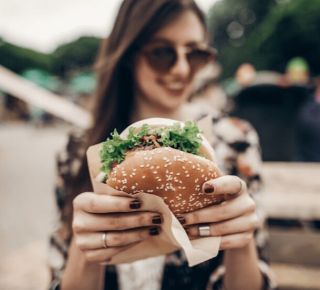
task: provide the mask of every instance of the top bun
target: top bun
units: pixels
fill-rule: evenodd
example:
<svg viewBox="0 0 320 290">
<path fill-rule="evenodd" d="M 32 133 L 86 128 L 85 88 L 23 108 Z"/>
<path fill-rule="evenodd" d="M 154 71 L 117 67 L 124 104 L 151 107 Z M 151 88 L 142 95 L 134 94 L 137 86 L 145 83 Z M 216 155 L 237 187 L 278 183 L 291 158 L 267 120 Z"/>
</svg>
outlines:
<svg viewBox="0 0 320 290">
<path fill-rule="evenodd" d="M 216 178 L 222 174 L 214 162 L 214 152 L 209 143 L 202 135 L 202 143 L 199 151 L 202 156 L 184 152 L 179 150 L 168 147 L 162 147 L 149 150 L 136 151 L 128 152 L 124 160 L 113 168 L 109 174 L 106 183 L 115 189 L 132 194 L 143 192 L 157 195 L 163 198 L 163 199 L 173 213 L 178 214 L 190 212 L 207 206 L 220 203 L 224 200 L 224 196 L 209 196 L 201 192 L 202 184 L 211 179 Z M 174 125 L 177 121 L 168 119 L 158 118 L 153 118 L 140 121 L 129 126 L 139 129 L 143 124 L 147 124 L 151 127 L 166 127 Z M 129 130 L 128 128 L 121 133 L 121 137 L 127 137 Z"/>
</svg>

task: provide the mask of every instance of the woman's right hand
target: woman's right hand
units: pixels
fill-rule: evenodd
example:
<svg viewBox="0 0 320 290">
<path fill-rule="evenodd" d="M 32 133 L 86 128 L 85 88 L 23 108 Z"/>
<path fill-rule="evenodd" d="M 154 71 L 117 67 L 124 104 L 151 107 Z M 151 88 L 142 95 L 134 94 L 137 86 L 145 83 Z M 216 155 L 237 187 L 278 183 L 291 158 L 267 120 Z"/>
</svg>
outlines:
<svg viewBox="0 0 320 290">
<path fill-rule="evenodd" d="M 159 234 L 162 221 L 161 215 L 155 212 L 145 211 L 141 203 L 138 199 L 128 197 L 113 195 L 117 191 L 108 186 L 106 188 L 106 194 L 98 194 L 91 192 L 80 193 L 73 201 L 74 214 L 72 228 L 73 226 L 74 240 L 75 244 L 84 254 L 86 261 L 104 264 L 109 262 L 114 255 L 152 236 Z"/>
</svg>

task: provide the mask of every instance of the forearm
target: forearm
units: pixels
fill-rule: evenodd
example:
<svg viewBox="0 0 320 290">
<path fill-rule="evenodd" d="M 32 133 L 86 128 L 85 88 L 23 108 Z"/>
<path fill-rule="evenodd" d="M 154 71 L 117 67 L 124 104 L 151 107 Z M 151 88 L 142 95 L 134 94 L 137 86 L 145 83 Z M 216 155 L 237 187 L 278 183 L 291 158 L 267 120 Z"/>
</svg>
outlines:
<svg viewBox="0 0 320 290">
<path fill-rule="evenodd" d="M 255 246 L 254 239 L 248 245 L 242 248 L 236 249 L 225 250 L 224 264 L 226 268 L 226 272 L 224 278 L 224 285 L 226 290 L 241 290 L 245 289 L 250 290 L 262 290 L 262 275 L 258 267 L 258 258 Z"/>
<path fill-rule="evenodd" d="M 71 289 L 84 290 L 90 289 L 91 290 L 102 290 L 104 283 L 104 271 L 105 267 L 101 266 L 98 264 L 91 263 L 87 261 L 80 250 L 75 246 L 74 242 L 72 242 L 70 247 L 68 260 L 61 284 L 61 290 L 67 290 Z"/>
</svg>

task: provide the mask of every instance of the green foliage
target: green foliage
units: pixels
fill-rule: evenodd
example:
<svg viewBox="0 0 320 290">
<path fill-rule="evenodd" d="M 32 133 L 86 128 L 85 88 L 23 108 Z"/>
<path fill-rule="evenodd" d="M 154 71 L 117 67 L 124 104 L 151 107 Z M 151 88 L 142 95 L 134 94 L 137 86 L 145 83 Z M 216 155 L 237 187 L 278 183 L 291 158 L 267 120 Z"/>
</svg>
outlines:
<svg viewBox="0 0 320 290">
<path fill-rule="evenodd" d="M 223 0 L 214 5 L 209 14 L 209 24 L 210 30 L 213 35 L 214 43 L 219 49 L 219 60 L 222 64 L 224 68 L 224 77 L 228 77 L 232 76 L 237 68 L 241 63 L 248 62 L 252 63 L 258 70 L 267 70 L 284 71 L 287 63 L 291 58 L 299 56 L 305 58 L 309 64 L 313 74 L 320 74 L 320 59 L 318 53 L 320 50 L 320 37 L 318 37 L 320 29 L 320 1 L 316 0 L 281 0 L 261 0 L 257 1 L 251 0 Z M 243 11 L 252 11 L 254 16 L 254 22 L 244 22 Z M 238 23 L 232 26 L 231 23 Z"/>
<path fill-rule="evenodd" d="M 51 65 L 52 61 L 52 57 L 50 55 L 42 53 L 26 48 L 24 48 L 11 44 L 0 38 L 0 64 L 5 67 L 17 73 L 20 73 L 25 70 L 31 68 L 36 68 L 44 70 L 50 70 Z"/>
<path fill-rule="evenodd" d="M 96 54 L 97 54 L 100 42 L 100 39 L 95 37 L 81 37 L 76 40 L 66 44 L 62 45 L 56 49 L 53 53 L 54 62 L 53 69 L 54 73 L 64 76 L 70 71 L 79 69 L 80 68 L 87 68 L 92 66 L 95 60 Z"/>
<path fill-rule="evenodd" d="M 49 54 L 42 53 L 26 48 L 11 44 L 0 38 L 0 64 L 17 73 L 20 73 L 28 69 L 38 69 L 43 70 L 58 76 L 63 77 L 72 71 L 81 69 L 91 67 L 94 62 L 98 50 L 100 39 L 95 37 L 82 37 L 67 44 L 62 45 L 56 49 L 53 53 Z"/>
<path fill-rule="evenodd" d="M 187 121 L 183 127 L 178 123 L 170 127 L 158 128 L 152 128 L 145 123 L 139 130 L 133 127 L 129 128 L 129 133 L 126 139 L 121 138 L 116 130 L 111 134 L 111 138 L 108 138 L 103 144 L 100 152 L 100 156 L 102 164 L 102 171 L 108 174 L 114 164 L 120 163 L 124 160 L 126 152 L 134 148 L 148 146 L 153 144 L 152 140 L 142 138 L 146 136 L 157 136 L 157 143 L 163 147 L 169 147 L 197 155 L 201 144 L 201 138 L 199 135 L 200 131 L 195 122 Z"/>
</svg>

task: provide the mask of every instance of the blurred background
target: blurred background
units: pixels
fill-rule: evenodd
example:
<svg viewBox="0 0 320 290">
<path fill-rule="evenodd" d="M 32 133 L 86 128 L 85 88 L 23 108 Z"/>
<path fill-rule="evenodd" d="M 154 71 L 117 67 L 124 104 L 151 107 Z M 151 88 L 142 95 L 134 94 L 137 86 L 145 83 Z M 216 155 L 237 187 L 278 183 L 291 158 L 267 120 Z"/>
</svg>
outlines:
<svg viewBox="0 0 320 290">
<path fill-rule="evenodd" d="M 282 290 L 320 290 L 320 97 L 320 0 L 198 0 L 197 2 L 206 13 L 213 46 L 218 49 L 218 63 L 203 75 L 196 92 L 213 106 L 226 105 L 230 114 L 249 121 L 259 133 L 263 153 L 265 190 L 258 200 L 266 210 L 270 240 L 269 255 L 272 267 Z M 55 214 L 53 188 L 54 180 L 54 158 L 66 142 L 68 131 L 73 128 L 85 129 L 90 125 L 90 95 L 95 87 L 96 80 L 92 67 L 101 38 L 108 36 L 121 0 L 67 0 L 44 1 L 38 0 L 0 0 L 0 197 L 0 290 L 28 290 L 46 289 L 48 274 L 46 267 L 48 236 L 55 224 Z"/>
</svg>

